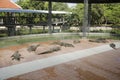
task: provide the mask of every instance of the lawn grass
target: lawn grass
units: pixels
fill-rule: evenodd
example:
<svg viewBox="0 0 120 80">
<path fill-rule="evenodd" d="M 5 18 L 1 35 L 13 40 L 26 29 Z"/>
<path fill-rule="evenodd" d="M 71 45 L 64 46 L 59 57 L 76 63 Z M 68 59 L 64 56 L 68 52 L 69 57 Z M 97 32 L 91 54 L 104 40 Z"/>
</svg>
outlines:
<svg viewBox="0 0 120 80">
<path fill-rule="evenodd" d="M 27 37 L 23 37 L 25 38 L 21 37 L 13 39 L 9 39 L 1 40 L 0 43 L 0 48 L 3 48 L 11 46 L 19 45 L 27 43 L 39 42 L 43 42 L 57 40 L 63 40 L 70 39 L 70 40 L 74 39 L 72 40 L 77 39 L 81 39 L 80 35 L 75 34 L 73 35 L 53 35 L 41 36 Z M 106 36 L 87 36 L 88 39 L 95 39 L 100 38 L 111 39 L 120 40 L 120 37 Z"/>
<path fill-rule="evenodd" d="M 108 36 L 88 36 L 88 39 L 94 39 L 101 38 L 110 39 L 112 37 Z"/>
<path fill-rule="evenodd" d="M 71 39 L 77 39 L 81 37 L 77 35 L 76 35 L 62 36 L 64 35 L 60 36 L 54 36 L 51 35 L 47 36 L 43 36 L 39 37 L 41 36 L 37 37 L 33 37 L 23 38 L 12 39 L 2 40 L 0 42 L 0 48 L 3 48 L 11 46 L 19 45 L 27 43 L 40 42 L 50 41 L 54 40 L 58 40 Z"/>
<path fill-rule="evenodd" d="M 93 39 L 102 38 L 115 40 L 120 40 L 120 36 L 89 36 L 86 38 L 91 39 Z"/>
</svg>

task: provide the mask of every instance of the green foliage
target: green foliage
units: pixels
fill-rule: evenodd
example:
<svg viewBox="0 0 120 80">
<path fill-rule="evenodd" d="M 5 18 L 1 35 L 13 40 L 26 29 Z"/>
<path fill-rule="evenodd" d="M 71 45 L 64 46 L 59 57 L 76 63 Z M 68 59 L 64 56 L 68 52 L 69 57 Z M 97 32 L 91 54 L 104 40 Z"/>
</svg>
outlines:
<svg viewBox="0 0 120 80">
<path fill-rule="evenodd" d="M 75 32 L 77 31 L 73 30 L 68 29 L 68 30 L 63 31 L 65 32 Z"/>
<path fill-rule="evenodd" d="M 52 10 L 53 10 L 57 11 L 55 10 L 60 11 L 68 11 L 69 9 L 67 4 L 66 3 L 54 2 L 52 4 Z"/>
<path fill-rule="evenodd" d="M 29 34 L 29 30 L 24 28 L 19 28 L 21 29 L 17 30 L 16 34 L 19 35 L 25 35 Z"/>
<path fill-rule="evenodd" d="M 83 13 L 84 9 L 83 11 L 84 5 L 82 4 L 77 4 L 76 7 L 71 10 L 72 11 L 72 15 L 69 17 L 69 21 L 71 25 L 76 26 L 81 26 L 83 21 Z"/>
<path fill-rule="evenodd" d="M 49 7 L 45 5 L 47 5 L 47 2 L 40 1 L 30 0 L 21 0 L 17 1 L 18 6 L 19 5 L 24 9 L 38 10 L 47 10 L 48 8 Z M 28 13 L 30 14 L 23 14 L 25 13 L 21 14 L 22 18 L 21 16 L 20 23 L 24 23 L 22 24 L 27 23 L 39 23 L 41 21 L 46 21 L 47 19 L 46 20 L 47 15 L 43 14 L 34 14 Z M 24 16 L 25 17 L 28 17 L 32 19 L 25 20 Z M 29 20 L 34 20 L 31 22 L 27 21 Z"/>
<path fill-rule="evenodd" d="M 6 37 L 8 35 L 6 34 L 0 34 L 0 37 Z"/>
<path fill-rule="evenodd" d="M 42 10 L 48 6 L 44 6 L 46 2 L 41 1 L 29 0 L 20 0 L 16 3 L 18 4 L 24 9 L 30 9 L 34 10 L 34 9 L 38 10 Z"/>
<path fill-rule="evenodd" d="M 104 32 L 106 31 L 99 29 L 101 30 L 93 30 L 89 32 L 96 32 L 94 33 L 99 32 Z"/>
<path fill-rule="evenodd" d="M 120 24 L 116 24 L 112 25 L 113 28 L 111 32 L 109 32 L 113 35 L 111 36 L 116 36 L 120 38 Z"/>
<path fill-rule="evenodd" d="M 112 30 L 111 33 L 116 35 L 120 35 L 120 29 L 116 28 Z"/>
<path fill-rule="evenodd" d="M 120 24 L 113 24 L 112 27 L 115 28 L 120 28 Z"/>
<path fill-rule="evenodd" d="M 30 31 L 28 28 L 19 28 L 21 29 L 17 30 L 16 34 L 17 32 L 17 35 L 22 35 L 35 34 L 48 33 L 48 32 L 47 28 L 44 32 L 42 29 L 32 29 L 31 34 Z"/>
<path fill-rule="evenodd" d="M 74 30 L 68 29 L 63 31 L 64 32 L 69 32 L 71 33 L 74 32 L 72 33 L 76 32 L 80 32 L 80 30 Z"/>
<path fill-rule="evenodd" d="M 99 4 L 101 5 L 95 4 L 92 5 L 91 18 L 92 18 L 91 21 L 92 26 L 93 25 L 97 25 L 95 24 L 100 25 L 101 25 L 104 20 L 104 14 L 103 9 L 104 11 L 103 6 L 104 5 Z"/>
<path fill-rule="evenodd" d="M 92 9 L 91 14 L 90 18 L 91 16 L 91 25 L 96 26 L 96 25 L 101 26 L 103 24 L 120 24 L 120 18 L 119 20 L 120 16 L 120 3 L 117 3 L 113 4 L 92 4 Z M 84 6 L 83 4 L 82 4 L 77 4 L 76 7 L 71 10 L 73 12 L 74 16 L 74 18 L 72 15 L 71 19 L 74 20 L 78 20 L 78 21 L 81 25 L 83 21 Z"/>
<path fill-rule="evenodd" d="M 32 34 L 37 34 L 44 33 L 48 33 L 48 30 L 43 31 L 42 29 L 32 29 Z"/>
<path fill-rule="evenodd" d="M 23 27 L 19 29 L 16 31 L 16 36 L 21 35 L 36 34 L 48 33 L 48 29 L 47 28 L 44 32 L 43 29 L 32 29 L 31 34 L 29 28 L 25 28 Z M 1 30 L 0 33 L 0 37 L 7 37 L 7 30 Z"/>
<path fill-rule="evenodd" d="M 116 3 L 118 4 L 108 4 L 104 5 L 106 9 L 104 12 L 106 18 L 109 23 L 116 24 L 120 24 L 120 18 L 119 20 L 120 14 L 120 3 Z"/>
<path fill-rule="evenodd" d="M 39 10 L 48 10 L 48 2 L 41 1 L 29 0 L 20 0 L 16 3 L 18 4 L 24 9 Z M 20 18 L 19 22 L 23 24 L 28 23 L 28 24 L 32 23 L 36 24 L 34 23 L 39 23 L 41 21 L 47 21 L 47 19 L 48 15 L 44 14 L 34 14 L 31 13 L 27 14 L 21 14 L 22 17 Z M 67 4 L 65 3 L 60 3 L 52 2 L 52 10 L 57 11 L 69 11 L 69 8 Z M 62 16 L 63 18 L 63 15 L 53 15 L 52 17 L 56 16 L 61 17 Z M 25 18 L 25 17 L 29 17 L 27 21 Z M 33 21 L 28 21 L 31 20 Z M 64 17 L 65 19 L 65 16 Z"/>
</svg>

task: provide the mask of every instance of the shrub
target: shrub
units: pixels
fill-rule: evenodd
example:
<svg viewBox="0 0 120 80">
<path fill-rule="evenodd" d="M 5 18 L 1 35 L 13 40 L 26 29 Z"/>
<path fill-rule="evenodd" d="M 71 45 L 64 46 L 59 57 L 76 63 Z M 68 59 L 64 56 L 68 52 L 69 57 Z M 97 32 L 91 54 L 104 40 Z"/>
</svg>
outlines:
<svg viewBox="0 0 120 80">
<path fill-rule="evenodd" d="M 65 32 L 78 32 L 76 30 L 72 30 L 68 29 L 68 30 L 63 31 Z"/>
<path fill-rule="evenodd" d="M 98 30 L 93 30 L 89 32 L 104 32 L 104 30 L 100 29 Z"/>
<path fill-rule="evenodd" d="M 120 35 L 120 29 L 116 28 L 115 29 L 111 29 L 113 30 L 109 33 L 116 35 Z"/>
<path fill-rule="evenodd" d="M 0 30 L 0 34 L 6 33 L 8 31 L 4 29 L 5 30 Z"/>
<path fill-rule="evenodd" d="M 29 29 L 21 29 L 23 28 L 20 29 L 16 31 L 17 35 L 26 35 L 30 34 Z M 32 29 L 31 34 L 37 34 L 44 33 L 48 33 L 48 30 L 43 31 L 42 29 Z"/>
<path fill-rule="evenodd" d="M 8 35 L 6 34 L 0 34 L 0 37 L 6 37 Z"/>
</svg>

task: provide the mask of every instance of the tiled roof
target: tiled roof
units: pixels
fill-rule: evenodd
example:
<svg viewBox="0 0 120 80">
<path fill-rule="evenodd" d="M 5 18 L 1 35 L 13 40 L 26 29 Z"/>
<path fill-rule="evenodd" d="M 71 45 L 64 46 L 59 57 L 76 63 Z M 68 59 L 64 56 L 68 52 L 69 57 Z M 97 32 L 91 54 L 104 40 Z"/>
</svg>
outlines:
<svg viewBox="0 0 120 80">
<path fill-rule="evenodd" d="M 0 8 L 4 8 L 13 9 L 22 9 L 22 8 L 11 0 L 0 0 Z"/>
</svg>

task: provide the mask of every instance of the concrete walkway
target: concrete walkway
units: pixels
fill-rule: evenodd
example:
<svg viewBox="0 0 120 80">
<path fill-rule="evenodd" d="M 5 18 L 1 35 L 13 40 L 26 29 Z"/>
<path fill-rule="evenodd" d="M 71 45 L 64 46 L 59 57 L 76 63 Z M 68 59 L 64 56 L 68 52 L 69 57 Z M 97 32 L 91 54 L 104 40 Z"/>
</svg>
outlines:
<svg viewBox="0 0 120 80">
<path fill-rule="evenodd" d="M 109 45 L 102 45 L 102 46 L 91 48 L 78 51 L 66 54 L 54 56 L 47 58 L 42 59 L 33 61 L 20 64 L 15 65 L 2 68 L 0 68 L 0 80 L 2 80 L 12 77 L 16 77 L 14 76 L 20 75 L 34 71 L 49 67 L 53 66 L 67 62 L 74 60 L 75 60 L 86 57 L 92 55 L 97 54 L 111 50 L 112 50 L 111 46 L 110 48 Z M 120 46 L 120 42 L 117 42 L 115 43 L 117 47 L 118 49 Z"/>
</svg>

